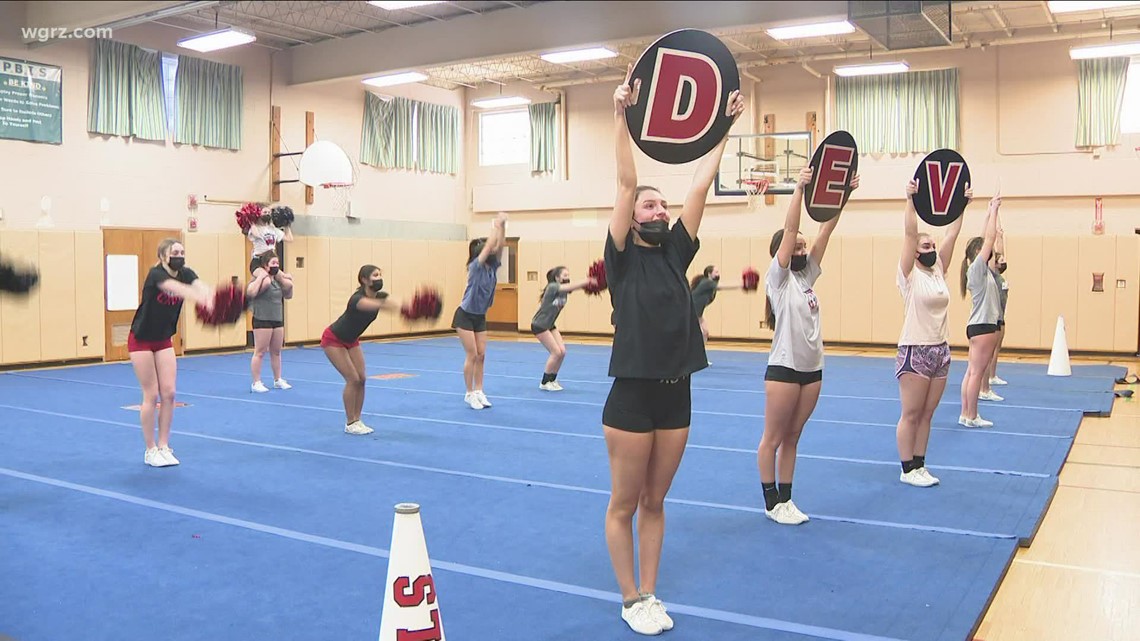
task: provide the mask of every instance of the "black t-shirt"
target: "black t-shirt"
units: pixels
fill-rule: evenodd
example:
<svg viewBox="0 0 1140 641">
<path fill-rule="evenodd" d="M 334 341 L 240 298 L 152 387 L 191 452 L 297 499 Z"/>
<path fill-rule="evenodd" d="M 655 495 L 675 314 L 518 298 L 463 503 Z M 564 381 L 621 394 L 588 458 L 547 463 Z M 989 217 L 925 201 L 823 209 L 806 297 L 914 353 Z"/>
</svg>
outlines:
<svg viewBox="0 0 1140 641">
<path fill-rule="evenodd" d="M 718 282 L 706 277 L 702 277 L 702 279 L 692 291 L 691 296 L 698 317 L 702 316 L 705 309 L 716 297 Z"/>
<path fill-rule="evenodd" d="M 624 251 L 618 252 L 611 235 L 607 234 L 604 257 L 607 282 L 614 311 L 612 318 L 615 328 L 609 371 L 610 377 L 660 380 L 680 378 L 707 367 L 707 356 L 685 273 L 699 248 L 699 241 L 692 240 L 679 219 L 666 242 L 657 247 L 643 247 L 634 243 L 632 230 L 627 238 Z"/>
<path fill-rule="evenodd" d="M 155 265 L 148 273 L 142 289 L 141 301 L 132 322 L 131 331 L 137 339 L 144 341 L 162 341 L 171 338 L 177 331 L 178 320 L 184 300 L 160 289 L 159 285 L 166 280 L 174 278 L 180 282 L 189 285 L 198 279 L 197 273 L 185 266 L 173 277 L 161 265 Z"/>
<path fill-rule="evenodd" d="M 346 309 L 339 318 L 334 321 L 330 326 L 332 333 L 343 342 L 350 343 L 357 341 L 371 323 L 377 318 L 379 310 L 367 311 L 360 310 L 357 305 L 367 295 L 359 288 L 350 298 Z"/>
</svg>

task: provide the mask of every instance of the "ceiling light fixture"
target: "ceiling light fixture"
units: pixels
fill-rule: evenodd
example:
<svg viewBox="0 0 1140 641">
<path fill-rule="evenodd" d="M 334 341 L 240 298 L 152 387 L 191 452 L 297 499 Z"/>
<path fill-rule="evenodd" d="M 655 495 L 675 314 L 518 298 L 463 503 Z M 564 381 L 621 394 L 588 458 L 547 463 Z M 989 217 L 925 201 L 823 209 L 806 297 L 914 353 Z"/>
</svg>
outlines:
<svg viewBox="0 0 1140 641">
<path fill-rule="evenodd" d="M 178 40 L 177 46 L 205 53 L 242 45 L 256 41 L 256 37 L 251 33 L 238 29 L 228 28 L 222 30 L 188 37 Z"/>
<path fill-rule="evenodd" d="M 855 26 L 846 21 L 832 22 L 797 25 L 772 28 L 767 30 L 768 35 L 777 40 L 789 40 L 855 33 Z"/>
<path fill-rule="evenodd" d="M 844 77 L 888 74 L 908 72 L 910 66 L 905 62 L 893 62 L 891 63 L 885 63 L 834 67 L 834 74 Z"/>
</svg>

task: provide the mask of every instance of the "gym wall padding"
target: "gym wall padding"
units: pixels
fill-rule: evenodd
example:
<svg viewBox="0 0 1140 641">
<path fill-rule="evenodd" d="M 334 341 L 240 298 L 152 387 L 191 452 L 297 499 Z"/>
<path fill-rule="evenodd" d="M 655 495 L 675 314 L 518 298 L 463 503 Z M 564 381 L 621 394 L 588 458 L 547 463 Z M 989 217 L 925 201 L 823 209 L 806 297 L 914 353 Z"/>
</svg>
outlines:
<svg viewBox="0 0 1140 641">
<path fill-rule="evenodd" d="M 1006 238 L 1010 289 L 1006 346 L 1013 348 L 1051 350 L 1058 315 L 1065 317 L 1070 350 L 1128 353 L 1137 352 L 1140 321 L 1140 236 L 1099 237 L 1021 236 Z M 842 236 L 831 239 L 815 291 L 822 304 L 824 342 L 895 345 L 902 326 L 902 299 L 895 282 L 902 241 L 898 236 Z M 603 241 L 530 241 L 520 240 L 520 300 L 518 314 L 520 331 L 527 333 L 548 268 L 561 264 L 570 268 L 573 281 L 584 277 L 589 264 L 602 257 Z M 770 339 L 771 332 L 761 327 L 764 317 L 764 282 L 762 277 L 759 292 L 723 291 L 705 313 L 712 338 L 741 339 Z M 702 246 L 689 269 L 689 279 L 710 263 L 719 266 L 724 283 L 738 284 L 741 271 L 749 265 L 764 274 L 771 260 L 768 251 L 770 237 L 702 239 Z M 608 292 L 596 298 L 576 291 L 558 320 L 558 328 L 569 333 L 612 334 Z M 958 347 L 969 345 L 964 331 L 972 301 L 960 294 L 960 274 L 967 235 L 960 238 L 946 278 L 950 293 L 949 320 L 951 345 Z M 1092 292 L 1092 272 L 1104 272 L 1104 292 Z M 527 271 L 537 273 L 536 281 L 525 280 Z M 1125 287 L 1117 289 L 1116 280 L 1124 280 Z"/>
</svg>

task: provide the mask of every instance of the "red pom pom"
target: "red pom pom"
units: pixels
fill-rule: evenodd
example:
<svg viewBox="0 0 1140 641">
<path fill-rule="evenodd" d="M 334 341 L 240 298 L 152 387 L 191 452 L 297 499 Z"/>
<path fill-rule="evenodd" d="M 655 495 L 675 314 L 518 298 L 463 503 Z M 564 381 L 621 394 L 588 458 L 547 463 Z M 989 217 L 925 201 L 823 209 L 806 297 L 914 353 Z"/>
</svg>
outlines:
<svg viewBox="0 0 1140 641">
<path fill-rule="evenodd" d="M 742 276 L 743 278 L 743 291 L 757 291 L 760 278 L 759 273 L 754 268 L 750 267 L 745 269 Z"/>
<path fill-rule="evenodd" d="M 438 319 L 442 312 L 442 300 L 438 290 L 429 287 L 418 290 L 411 300 L 405 303 L 401 309 L 401 317 L 411 321 L 428 319 L 433 320 Z"/>
<path fill-rule="evenodd" d="M 208 311 L 202 304 L 196 305 L 196 314 L 199 321 L 206 325 L 231 325 L 237 323 L 242 317 L 246 308 L 245 291 L 240 285 L 231 283 L 219 287 L 215 292 L 213 309 Z"/>
<path fill-rule="evenodd" d="M 251 202 L 244 205 L 235 214 L 236 221 L 243 234 L 248 234 L 249 230 L 261 215 L 261 207 L 256 203 Z"/>
<path fill-rule="evenodd" d="M 590 267 L 588 271 L 588 277 L 594 280 L 596 284 L 588 285 L 583 289 L 589 294 L 598 295 L 609 287 L 606 278 L 606 272 L 604 260 L 596 260 Z"/>
</svg>

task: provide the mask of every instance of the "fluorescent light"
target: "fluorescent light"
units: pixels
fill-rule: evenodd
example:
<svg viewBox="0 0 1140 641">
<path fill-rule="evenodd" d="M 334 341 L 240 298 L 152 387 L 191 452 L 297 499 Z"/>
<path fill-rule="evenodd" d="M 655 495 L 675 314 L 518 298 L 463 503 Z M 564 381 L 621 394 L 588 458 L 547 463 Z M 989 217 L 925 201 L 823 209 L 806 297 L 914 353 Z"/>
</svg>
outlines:
<svg viewBox="0 0 1140 641">
<path fill-rule="evenodd" d="M 616 52 L 604 47 L 591 48 L 567 51 L 545 53 L 540 56 L 543 60 L 551 63 L 560 64 L 612 58 L 617 56 Z"/>
<path fill-rule="evenodd" d="M 410 8 L 440 3 L 440 0 L 432 0 L 428 1 L 371 1 L 368 3 L 390 11 Z"/>
<path fill-rule="evenodd" d="M 1070 58 L 1074 60 L 1083 59 L 1089 59 L 1120 56 L 1125 57 L 1140 54 L 1140 41 L 1133 41 L 1135 42 L 1115 43 L 1096 46 L 1079 47 L 1070 49 Z"/>
<path fill-rule="evenodd" d="M 517 106 L 530 104 L 531 100 L 529 98 L 514 96 L 516 97 L 503 97 L 487 99 L 475 100 L 471 103 L 475 108 L 489 109 L 493 108 Z"/>
<path fill-rule="evenodd" d="M 181 39 L 177 42 L 177 46 L 205 53 L 255 42 L 256 38 L 253 34 L 232 28 L 222 30 Z"/>
<path fill-rule="evenodd" d="M 420 82 L 429 78 L 427 75 L 417 72 L 403 72 L 399 73 L 379 76 L 363 79 L 362 83 L 378 87 L 383 87 Z"/>
<path fill-rule="evenodd" d="M 798 25 L 772 28 L 767 30 L 768 35 L 777 40 L 789 40 L 855 33 L 855 27 L 847 21 L 832 22 Z"/>
<path fill-rule="evenodd" d="M 1079 1 L 1052 1 L 1048 2 L 1049 11 L 1053 13 L 1065 13 L 1082 12 L 1117 8 L 1140 5 L 1140 2 L 1134 1 L 1102 1 L 1083 0 Z"/>
<path fill-rule="evenodd" d="M 892 63 L 885 63 L 834 67 L 834 74 L 845 77 L 855 76 L 876 75 L 908 72 L 910 66 L 905 62 L 894 62 Z"/>
</svg>

